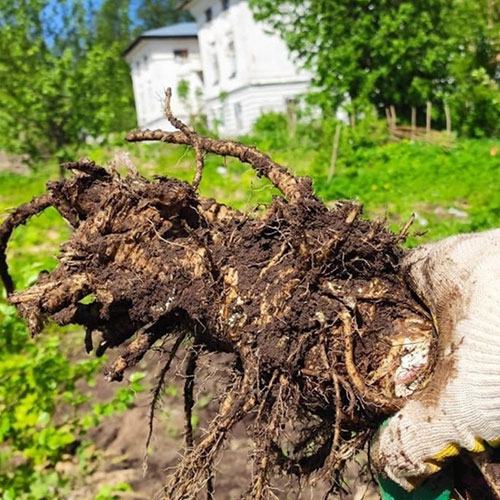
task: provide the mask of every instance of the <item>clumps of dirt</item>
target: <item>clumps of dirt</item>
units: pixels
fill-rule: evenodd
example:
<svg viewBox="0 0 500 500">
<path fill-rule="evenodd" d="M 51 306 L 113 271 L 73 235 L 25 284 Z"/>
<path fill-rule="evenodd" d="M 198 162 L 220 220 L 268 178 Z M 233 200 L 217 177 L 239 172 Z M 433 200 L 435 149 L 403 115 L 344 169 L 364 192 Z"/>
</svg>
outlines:
<svg viewBox="0 0 500 500">
<path fill-rule="evenodd" d="M 0 272 L 10 299 L 35 335 L 49 319 L 61 325 L 75 323 L 85 326 L 87 350 L 101 355 L 109 348 L 127 345 L 105 375 L 110 380 L 119 380 L 159 341 L 172 342 L 155 394 L 149 425 L 152 421 L 162 382 L 181 343 L 194 346 L 186 364 L 185 408 L 186 418 L 186 450 L 175 472 L 168 479 L 163 496 L 170 500 L 195 498 L 205 488 L 212 496 L 214 464 L 232 428 L 241 421 L 254 441 L 252 482 L 242 497 L 256 500 L 273 497 L 272 482 L 276 473 L 331 480 L 332 492 L 340 483 L 345 462 L 364 446 L 383 417 L 403 405 L 405 395 L 424 386 L 432 371 L 435 334 L 429 313 L 408 288 L 398 268 L 404 253 L 400 245 L 406 234 L 391 234 L 382 223 L 361 218 L 362 206 L 343 200 L 330 209 L 314 196 L 309 178 L 296 178 L 264 154 L 238 143 L 201 137 L 172 117 L 167 97 L 166 114 L 181 131 L 176 132 L 148 131 L 128 134 L 128 141 L 156 140 L 193 146 L 197 152 L 197 169 L 194 185 L 164 176 L 149 181 L 132 170 L 125 177 L 85 159 L 66 165 L 73 177 L 48 184 L 46 194 L 15 210 L 0 228 Z M 74 229 L 70 239 L 61 246 L 58 267 L 26 290 L 14 293 L 5 261 L 5 249 L 12 229 L 48 206 L 54 206 Z M 284 196 L 275 198 L 263 214 L 243 214 L 197 194 L 205 152 L 234 157 L 251 164 L 258 174 L 269 178 Z M 218 413 L 199 442 L 192 442 L 191 413 L 194 402 L 193 385 L 200 359 L 212 351 L 232 354 L 231 380 L 220 402 Z M 416 345 L 426 347 L 418 367 L 410 366 L 402 377 L 395 376 Z"/>
</svg>

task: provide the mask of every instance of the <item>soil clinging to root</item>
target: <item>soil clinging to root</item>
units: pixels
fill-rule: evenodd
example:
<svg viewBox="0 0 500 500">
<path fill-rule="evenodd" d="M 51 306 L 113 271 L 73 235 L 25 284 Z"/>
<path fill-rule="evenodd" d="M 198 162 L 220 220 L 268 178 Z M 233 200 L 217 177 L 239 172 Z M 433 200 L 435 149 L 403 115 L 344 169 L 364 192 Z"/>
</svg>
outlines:
<svg viewBox="0 0 500 500">
<path fill-rule="evenodd" d="M 331 210 L 315 197 L 308 178 L 298 178 L 257 150 L 238 143 L 200 137 L 171 115 L 167 94 L 166 113 L 178 132 L 147 131 L 129 133 L 128 141 L 156 140 L 194 146 L 198 166 L 193 184 L 162 176 L 149 181 L 132 170 L 125 177 L 85 159 L 65 165 L 72 173 L 71 178 L 48 183 L 47 193 L 16 209 L 0 227 L 0 273 L 10 299 L 36 335 L 49 319 L 63 326 L 71 323 L 84 325 L 86 349 L 101 355 L 109 348 L 125 345 L 122 352 L 106 373 L 108 380 L 119 380 L 160 340 L 170 346 L 153 400 L 152 416 L 159 397 L 161 385 L 180 344 L 193 346 L 186 362 L 186 450 L 176 470 L 168 477 L 163 495 L 170 500 L 191 499 L 206 489 L 213 496 L 216 459 L 236 423 L 243 422 L 253 440 L 253 479 L 241 497 L 251 499 L 277 498 L 272 488 L 274 476 L 283 474 L 331 480 L 332 491 L 340 484 L 344 464 L 365 446 L 383 417 L 400 407 L 408 394 L 423 387 L 432 371 L 435 334 L 429 313 L 408 288 L 398 266 L 405 252 L 400 246 L 407 229 L 396 235 L 387 230 L 384 223 L 362 219 L 360 204 L 340 200 Z M 58 266 L 51 273 L 42 273 L 34 286 L 16 293 L 5 261 L 6 246 L 13 229 L 49 206 L 55 207 L 74 229 L 70 239 L 61 246 Z M 202 174 L 204 152 L 235 157 L 251 165 L 259 175 L 269 178 L 283 195 L 275 198 L 263 213 L 243 214 L 196 193 Z M 193 386 L 199 361 L 207 351 L 232 353 L 232 382 L 225 388 L 217 416 L 200 439 L 194 442 L 190 415 L 194 402 Z M 424 346 L 424 363 L 404 370 L 405 357 L 412 356 L 413 345 Z"/>
</svg>

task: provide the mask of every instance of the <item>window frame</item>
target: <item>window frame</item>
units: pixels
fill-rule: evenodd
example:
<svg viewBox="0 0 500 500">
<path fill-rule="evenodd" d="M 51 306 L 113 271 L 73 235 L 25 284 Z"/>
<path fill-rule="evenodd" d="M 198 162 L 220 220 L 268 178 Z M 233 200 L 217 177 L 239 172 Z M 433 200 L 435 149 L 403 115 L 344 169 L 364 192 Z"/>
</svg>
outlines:
<svg viewBox="0 0 500 500">
<path fill-rule="evenodd" d="M 173 51 L 174 59 L 175 61 L 180 62 L 184 62 L 188 60 L 189 56 L 189 50 L 187 49 L 174 49 Z"/>
</svg>

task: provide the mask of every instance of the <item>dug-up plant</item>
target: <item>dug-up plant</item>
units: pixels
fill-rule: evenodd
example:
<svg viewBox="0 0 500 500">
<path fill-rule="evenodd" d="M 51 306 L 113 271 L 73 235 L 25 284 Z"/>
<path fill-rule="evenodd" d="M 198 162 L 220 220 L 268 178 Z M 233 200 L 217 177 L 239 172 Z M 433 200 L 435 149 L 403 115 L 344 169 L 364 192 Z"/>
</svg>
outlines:
<svg viewBox="0 0 500 500">
<path fill-rule="evenodd" d="M 346 462 L 367 444 L 382 418 L 401 406 L 408 394 L 425 386 L 433 369 L 436 336 L 430 314 L 405 283 L 400 267 L 408 224 L 397 235 L 388 231 L 382 222 L 364 220 L 361 205 L 342 200 L 329 209 L 314 195 L 309 178 L 297 178 L 262 152 L 235 142 L 201 137 L 172 115 L 168 93 L 164 112 L 177 132 L 143 131 L 129 133 L 128 142 L 155 141 L 192 146 L 196 154 L 196 174 L 192 184 L 161 176 L 150 182 L 131 169 L 125 177 L 85 159 L 66 164 L 73 177 L 47 184 L 47 192 L 13 211 L 0 230 L 0 273 L 11 302 L 26 321 L 33 335 L 39 333 L 49 319 L 61 325 L 73 323 L 85 326 L 85 346 L 100 355 L 110 348 L 125 344 L 123 351 L 107 370 L 108 381 L 119 380 L 159 341 L 170 343 L 152 403 L 153 414 L 163 382 L 181 343 L 190 345 L 185 366 L 186 449 L 175 471 L 168 477 L 163 494 L 168 500 L 193 499 L 205 488 L 213 495 L 216 460 L 236 423 L 243 423 L 253 441 L 253 477 L 242 497 L 255 500 L 277 497 L 273 491 L 274 478 L 282 473 L 312 480 L 328 479 L 333 491 L 340 483 Z M 5 259 L 5 249 L 13 229 L 51 205 L 74 227 L 71 238 L 61 246 L 58 266 L 26 290 L 15 292 Z M 206 153 L 233 157 L 251 165 L 258 175 L 265 177 L 281 192 L 264 211 L 243 214 L 198 194 Z M 208 352 L 232 355 L 230 382 L 223 387 L 218 412 L 201 438 L 194 442 L 191 421 L 194 396 L 193 386 L 200 361 Z M 424 347 L 418 369 L 401 372 L 402 360 L 417 346 Z"/>
</svg>

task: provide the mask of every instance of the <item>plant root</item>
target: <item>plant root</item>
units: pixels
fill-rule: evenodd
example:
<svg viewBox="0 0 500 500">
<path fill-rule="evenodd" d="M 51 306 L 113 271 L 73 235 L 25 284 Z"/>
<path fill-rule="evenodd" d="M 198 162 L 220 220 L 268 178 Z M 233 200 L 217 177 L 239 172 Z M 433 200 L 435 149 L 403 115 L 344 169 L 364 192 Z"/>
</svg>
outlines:
<svg viewBox="0 0 500 500">
<path fill-rule="evenodd" d="M 188 356 L 185 375 L 184 392 L 185 427 L 185 433 L 186 449 L 192 449 L 194 442 L 193 437 L 192 414 L 194 403 L 194 381 L 199 351 L 197 347 L 193 346 L 190 350 Z"/>
<path fill-rule="evenodd" d="M 42 212 L 52 204 L 51 196 L 48 193 L 35 198 L 29 202 L 18 207 L 9 215 L 3 223 L 0 229 L 0 277 L 9 296 L 14 290 L 14 284 L 8 270 L 8 266 L 6 260 L 6 249 L 10 238 L 15 228 L 26 223 L 31 217 Z"/>
<path fill-rule="evenodd" d="M 249 375 L 242 375 L 235 383 L 222 402 L 219 412 L 210 425 L 206 434 L 194 449 L 188 450 L 174 473 L 170 478 L 165 488 L 164 499 L 175 500 L 181 500 L 194 499 L 200 490 L 206 486 L 212 475 L 213 462 L 223 446 L 227 433 L 232 429 L 234 425 L 245 417 L 255 405 L 255 398 L 251 395 L 253 382 Z"/>
<path fill-rule="evenodd" d="M 15 210 L 0 227 L 0 275 L 13 304 L 35 335 L 49 319 L 60 325 L 79 324 L 85 328 L 85 348 L 93 350 L 93 336 L 100 336 L 95 355 L 115 347 L 126 346 L 107 372 L 107 380 L 121 380 L 156 343 L 167 340 L 172 344 L 154 391 L 148 422 L 150 444 L 155 410 L 159 402 L 164 381 L 183 342 L 188 345 L 185 384 L 186 450 L 179 464 L 165 485 L 165 500 L 195 499 L 205 489 L 208 498 L 214 498 L 215 465 L 232 428 L 240 421 L 253 440 L 253 477 L 242 498 L 259 499 L 278 498 L 273 480 L 283 474 L 313 481 L 328 479 L 334 491 L 341 487 L 344 465 L 365 446 L 382 420 L 402 405 L 408 395 L 425 387 L 431 377 L 435 361 L 436 334 L 430 313 L 410 289 L 398 265 L 406 252 L 399 245 L 409 232 L 408 223 L 397 236 L 386 229 L 383 222 L 364 220 L 361 205 L 340 200 L 330 210 L 313 194 L 310 179 L 298 178 L 256 149 L 234 142 L 201 137 L 172 115 L 168 92 L 164 111 L 178 132 L 144 131 L 130 133 L 126 139 L 132 142 L 151 140 L 193 146 L 196 156 L 196 173 L 192 184 L 163 176 L 149 182 L 132 169 L 123 177 L 86 159 L 64 165 L 74 175 L 48 184 L 48 193 Z M 69 240 L 61 246 L 58 265 L 52 272 L 41 275 L 32 287 L 15 293 L 5 260 L 5 249 L 13 229 L 49 206 L 55 207 L 74 229 Z M 197 194 L 206 152 L 233 157 L 252 166 L 259 175 L 268 178 L 281 193 L 262 213 L 244 214 Z M 222 395 L 219 411 L 204 434 L 198 437 L 191 424 L 195 396 L 194 385 L 200 359 L 208 353 L 230 353 L 232 382 Z M 404 384 L 395 379 L 396 370 L 413 345 L 428 348 L 428 359 Z"/>
<path fill-rule="evenodd" d="M 186 336 L 185 333 L 177 336 L 169 354 L 167 360 L 162 368 L 157 380 L 157 383 L 153 391 L 148 418 L 148 433 L 145 446 L 146 454 L 147 454 L 154 430 L 154 420 L 155 414 L 161 399 L 161 393 L 165 382 L 165 378 L 182 343 Z"/>
</svg>

